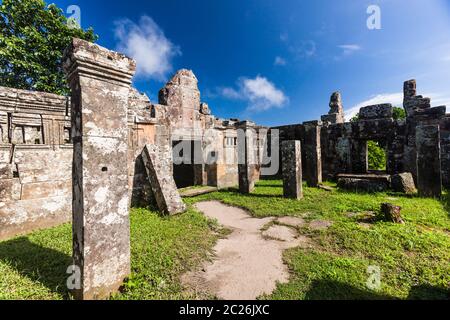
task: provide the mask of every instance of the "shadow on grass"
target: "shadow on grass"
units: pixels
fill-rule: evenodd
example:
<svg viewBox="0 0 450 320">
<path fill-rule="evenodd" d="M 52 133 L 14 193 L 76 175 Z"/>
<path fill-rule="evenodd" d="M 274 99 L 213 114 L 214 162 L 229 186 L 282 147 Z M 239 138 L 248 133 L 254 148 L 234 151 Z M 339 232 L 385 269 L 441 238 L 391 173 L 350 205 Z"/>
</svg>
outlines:
<svg viewBox="0 0 450 320">
<path fill-rule="evenodd" d="M 441 202 L 443 205 L 448 214 L 449 218 L 450 218 L 450 191 L 447 191 L 442 195 Z"/>
<path fill-rule="evenodd" d="M 412 288 L 409 294 L 408 299 L 409 300 L 450 300 L 450 291 L 449 289 L 434 287 L 427 285 L 423 285 L 421 286 L 417 286 Z"/>
<path fill-rule="evenodd" d="M 305 297 L 306 300 L 383 300 L 398 300 L 400 299 L 390 296 L 376 293 L 371 291 L 358 288 L 342 283 L 334 281 L 317 280 L 312 283 L 311 288 L 308 292 Z M 411 288 L 407 300 L 450 300 L 450 292 L 448 289 L 435 287 L 427 285 L 422 285 Z"/>
<path fill-rule="evenodd" d="M 0 243 L 0 260 L 9 264 L 19 273 L 35 282 L 41 283 L 53 292 L 61 294 L 66 300 L 69 296 L 66 286 L 66 282 L 68 275 L 66 273 L 67 269 L 72 263 L 72 257 L 58 251 L 40 246 L 34 243 L 30 242 L 28 238 L 23 237 Z"/>
<path fill-rule="evenodd" d="M 306 293 L 305 300 L 393 300 L 394 298 L 388 296 L 379 294 L 367 290 L 363 290 L 346 284 L 334 281 L 316 280 L 311 285 L 311 289 Z"/>
</svg>

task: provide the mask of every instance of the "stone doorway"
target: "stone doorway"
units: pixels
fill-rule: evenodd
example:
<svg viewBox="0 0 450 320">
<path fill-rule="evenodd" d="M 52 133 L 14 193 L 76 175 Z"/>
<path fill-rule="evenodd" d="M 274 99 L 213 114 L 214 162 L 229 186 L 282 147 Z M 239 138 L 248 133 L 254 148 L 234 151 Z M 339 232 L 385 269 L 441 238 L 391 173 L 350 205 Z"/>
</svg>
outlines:
<svg viewBox="0 0 450 320">
<path fill-rule="evenodd" d="M 201 158 L 201 141 L 195 140 L 179 140 L 172 142 L 173 152 L 173 173 L 176 185 L 179 189 L 198 185 L 202 185 L 202 175 L 203 167 L 200 160 Z"/>
<path fill-rule="evenodd" d="M 385 141 L 373 140 L 368 140 L 367 143 L 368 171 L 372 173 L 387 173 L 387 144 Z"/>
</svg>

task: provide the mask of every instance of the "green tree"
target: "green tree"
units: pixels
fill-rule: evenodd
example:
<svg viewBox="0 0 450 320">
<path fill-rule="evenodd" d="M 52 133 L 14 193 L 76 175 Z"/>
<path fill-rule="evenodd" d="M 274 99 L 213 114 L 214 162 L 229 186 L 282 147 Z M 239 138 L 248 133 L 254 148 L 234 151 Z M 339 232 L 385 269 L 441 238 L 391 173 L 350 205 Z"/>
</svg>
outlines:
<svg viewBox="0 0 450 320">
<path fill-rule="evenodd" d="M 386 160 L 387 162 L 386 152 L 380 145 L 378 142 L 372 141 L 368 141 L 368 162 L 369 170 L 386 170 Z"/>
<path fill-rule="evenodd" d="M 91 28 L 85 30 L 73 26 L 73 22 L 65 17 L 63 11 L 54 4 L 47 5 L 44 0 L 4 0 L 0 6 L 0 85 L 22 89 L 44 91 L 59 94 L 65 94 L 69 92 L 61 62 L 64 50 L 68 47 L 73 37 L 93 42 L 98 38 Z"/>
<path fill-rule="evenodd" d="M 406 111 L 403 109 L 405 108 L 395 107 L 393 109 L 393 116 L 394 120 L 401 120 L 406 119 L 407 115 L 406 116 Z"/>
</svg>

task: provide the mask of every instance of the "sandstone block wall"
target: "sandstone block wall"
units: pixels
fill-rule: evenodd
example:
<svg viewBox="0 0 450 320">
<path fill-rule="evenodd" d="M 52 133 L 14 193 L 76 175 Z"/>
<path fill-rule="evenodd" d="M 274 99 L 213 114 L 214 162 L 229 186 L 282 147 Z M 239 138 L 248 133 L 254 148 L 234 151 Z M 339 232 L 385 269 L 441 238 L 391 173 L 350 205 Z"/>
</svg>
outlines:
<svg viewBox="0 0 450 320">
<path fill-rule="evenodd" d="M 0 87 L 0 125 L 1 131 L 0 154 L 0 240 L 41 228 L 53 226 L 71 220 L 71 173 L 72 153 L 68 99 L 57 95 Z"/>
<path fill-rule="evenodd" d="M 71 181 L 73 152 L 70 107 L 70 99 L 62 96 L 0 87 L 0 240 L 33 230 L 52 226 L 71 220 Z M 200 157 L 201 161 L 185 167 L 193 177 L 192 184 L 214 186 L 224 188 L 238 185 L 238 176 L 237 131 L 241 123 L 238 119 L 226 120 L 214 118 L 208 105 L 201 102 L 196 78 L 192 71 L 182 69 L 176 73 L 161 91 L 158 104 L 152 103 L 147 96 L 132 89 L 128 98 L 127 125 L 119 130 L 128 135 L 127 146 L 128 180 L 130 205 L 135 206 L 146 206 L 155 200 L 142 159 L 142 149 L 148 144 L 172 147 L 176 141 L 193 141 L 200 151 L 195 157 Z M 259 136 L 255 141 L 257 154 L 264 146 L 265 140 L 260 140 Z M 257 163 L 254 167 L 255 180 L 259 178 L 260 167 Z M 257 131 L 262 127 L 254 126 Z"/>
</svg>

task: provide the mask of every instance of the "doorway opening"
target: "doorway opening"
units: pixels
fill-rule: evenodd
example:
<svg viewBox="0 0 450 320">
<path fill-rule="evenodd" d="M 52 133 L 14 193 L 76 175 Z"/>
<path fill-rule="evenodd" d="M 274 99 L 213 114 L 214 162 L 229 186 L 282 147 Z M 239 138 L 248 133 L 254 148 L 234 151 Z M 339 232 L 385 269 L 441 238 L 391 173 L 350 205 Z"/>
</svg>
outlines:
<svg viewBox="0 0 450 320">
<path fill-rule="evenodd" d="M 201 145 L 200 141 L 192 140 L 179 140 L 177 141 L 173 141 L 172 145 L 173 149 L 173 174 L 176 185 L 180 189 L 194 186 L 198 184 L 199 177 L 198 176 L 202 174 L 201 170 L 202 166 L 198 159 L 201 154 Z"/>
<path fill-rule="evenodd" d="M 387 168 L 387 146 L 383 141 L 379 141 L 369 140 L 367 141 L 368 155 L 368 168 L 369 172 L 386 172 Z"/>
</svg>

